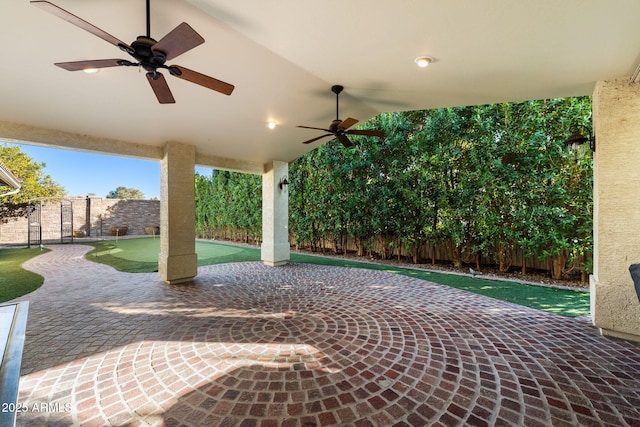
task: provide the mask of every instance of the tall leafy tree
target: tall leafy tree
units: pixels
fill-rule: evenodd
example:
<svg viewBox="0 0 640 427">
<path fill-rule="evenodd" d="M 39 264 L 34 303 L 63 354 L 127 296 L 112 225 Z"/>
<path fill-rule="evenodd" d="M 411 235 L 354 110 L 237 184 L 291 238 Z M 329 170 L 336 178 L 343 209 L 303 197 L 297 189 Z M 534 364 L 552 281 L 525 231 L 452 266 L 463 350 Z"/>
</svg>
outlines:
<svg viewBox="0 0 640 427">
<path fill-rule="evenodd" d="M 196 215 L 196 232 L 202 237 L 212 238 L 219 237 L 245 241 L 261 239 L 261 180 L 260 176 L 213 170 L 211 176 L 196 174 L 195 181 Z"/>
<path fill-rule="evenodd" d="M 213 230 L 213 226 L 215 218 L 215 210 L 213 206 L 215 202 L 215 195 L 213 188 L 211 177 L 195 173 L 195 203 L 196 225 L 196 232 L 199 237 L 204 238 L 212 238 L 214 235 Z M 217 171 L 213 170 L 212 175 Z"/>
<path fill-rule="evenodd" d="M 20 181 L 21 187 L 18 193 L 4 197 L 0 201 L 0 219 L 5 221 L 11 218 L 21 217 L 27 215 L 27 201 L 40 198 L 47 198 L 58 199 L 63 197 L 65 193 L 64 188 L 53 180 L 51 176 L 45 173 L 46 164 L 43 162 L 38 163 L 31 158 L 20 149 L 20 147 L 4 144 L 0 146 L 0 159 L 15 176 Z"/>
</svg>

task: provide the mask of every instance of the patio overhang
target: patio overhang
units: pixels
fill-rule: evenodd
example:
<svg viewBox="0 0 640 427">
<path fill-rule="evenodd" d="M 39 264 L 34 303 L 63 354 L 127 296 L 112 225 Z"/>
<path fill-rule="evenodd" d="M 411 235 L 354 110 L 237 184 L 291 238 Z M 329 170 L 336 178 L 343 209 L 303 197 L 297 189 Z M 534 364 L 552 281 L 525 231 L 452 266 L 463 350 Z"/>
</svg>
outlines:
<svg viewBox="0 0 640 427">
<path fill-rule="evenodd" d="M 229 0 L 153 0 L 151 8 L 151 34 L 158 40 L 182 22 L 187 22 L 205 39 L 205 43 L 177 57 L 176 63 L 235 85 L 235 90 L 229 97 L 168 75 L 166 79 L 177 103 L 160 106 L 143 74 L 130 67 L 111 67 L 94 74 L 71 72 L 53 65 L 57 62 L 109 58 L 127 59 L 128 55 L 109 43 L 24 1 L 0 0 L 4 12 L 0 17 L 0 33 L 8 41 L 2 55 L 7 66 L 0 68 L 0 137 L 27 143 L 161 160 L 166 142 L 173 141 L 195 146 L 197 164 L 214 159 L 234 170 L 258 171 L 275 161 L 289 162 L 324 143 L 326 139 L 307 145 L 300 143 L 318 134 L 296 125 L 327 127 L 335 117 L 335 97 L 329 88 L 336 83 L 345 86 L 340 98 L 340 116 L 364 121 L 382 112 L 585 95 L 591 95 L 597 81 L 632 75 L 640 59 L 640 29 L 634 18 L 640 15 L 640 3 L 634 0 L 582 0 L 519 2 L 504 0 L 433 0 L 400 2 L 369 0 L 311 2 L 248 0 L 241 2 Z M 146 30 L 144 1 L 112 0 L 107 3 L 54 0 L 55 4 L 128 43 Z M 418 68 L 413 59 L 426 54 L 434 59 L 427 68 Z M 277 124 L 273 130 L 267 126 L 268 121 Z"/>
</svg>

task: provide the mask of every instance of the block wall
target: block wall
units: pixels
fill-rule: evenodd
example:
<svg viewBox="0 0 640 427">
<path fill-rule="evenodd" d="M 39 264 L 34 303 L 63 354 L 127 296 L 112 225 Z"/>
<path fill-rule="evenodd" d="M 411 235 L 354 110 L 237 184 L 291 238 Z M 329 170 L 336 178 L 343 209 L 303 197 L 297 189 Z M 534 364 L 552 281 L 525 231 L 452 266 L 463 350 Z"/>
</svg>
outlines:
<svg viewBox="0 0 640 427">
<path fill-rule="evenodd" d="M 72 206 L 74 232 L 82 232 L 89 237 L 99 238 L 103 236 L 111 236 L 111 227 L 127 227 L 127 235 L 145 235 L 145 227 L 153 226 L 157 228 L 160 224 L 160 200 L 140 200 L 108 199 L 97 197 L 80 197 L 68 197 L 61 202 L 49 203 L 42 203 L 42 238 L 46 241 L 60 241 L 61 235 L 61 203 Z M 26 244 L 28 240 L 28 222 L 26 218 L 9 219 L 7 223 L 0 223 L 0 244 Z"/>
</svg>

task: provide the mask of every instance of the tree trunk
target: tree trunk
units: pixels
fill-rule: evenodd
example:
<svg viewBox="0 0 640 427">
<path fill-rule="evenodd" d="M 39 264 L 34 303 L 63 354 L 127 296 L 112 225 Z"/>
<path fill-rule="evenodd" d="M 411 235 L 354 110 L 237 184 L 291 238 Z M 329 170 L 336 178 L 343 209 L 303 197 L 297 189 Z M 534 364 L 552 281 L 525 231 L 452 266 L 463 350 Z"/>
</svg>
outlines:
<svg viewBox="0 0 640 427">
<path fill-rule="evenodd" d="M 499 270 L 502 274 L 508 272 L 513 263 L 513 258 L 511 249 L 506 245 L 498 245 L 498 252 Z"/>
<path fill-rule="evenodd" d="M 363 247 L 362 238 L 360 237 L 356 237 L 355 242 L 357 250 L 357 255 L 358 257 L 362 257 L 363 255 Z"/>
<path fill-rule="evenodd" d="M 381 252 L 380 254 L 382 259 L 384 260 L 388 259 L 388 252 L 387 247 L 384 236 L 382 235 L 379 236 L 381 248 L 380 250 Z"/>
<path fill-rule="evenodd" d="M 562 253 L 552 257 L 551 270 L 551 275 L 554 280 L 560 280 L 565 267 L 566 259 L 564 253 Z"/>
<path fill-rule="evenodd" d="M 453 241 L 451 242 L 452 248 L 452 259 L 454 266 L 454 268 L 462 268 L 462 246 L 460 245 L 456 245 Z"/>
</svg>

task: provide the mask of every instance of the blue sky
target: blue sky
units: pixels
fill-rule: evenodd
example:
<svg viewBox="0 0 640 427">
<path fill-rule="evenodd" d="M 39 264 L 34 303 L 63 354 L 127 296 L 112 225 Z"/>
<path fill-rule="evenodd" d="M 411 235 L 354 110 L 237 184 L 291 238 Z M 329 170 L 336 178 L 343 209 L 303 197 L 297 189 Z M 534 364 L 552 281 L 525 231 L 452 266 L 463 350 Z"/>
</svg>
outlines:
<svg viewBox="0 0 640 427">
<path fill-rule="evenodd" d="M 18 145 L 22 151 L 38 163 L 46 162 L 45 173 L 51 176 L 53 180 L 64 187 L 68 196 L 85 196 L 91 193 L 101 197 L 120 186 L 139 189 L 143 192 L 146 198 L 160 198 L 160 162 L 105 155 L 19 144 L 8 144 L 12 145 Z M 212 169 L 202 168 L 196 168 L 200 174 L 210 174 Z"/>
</svg>

